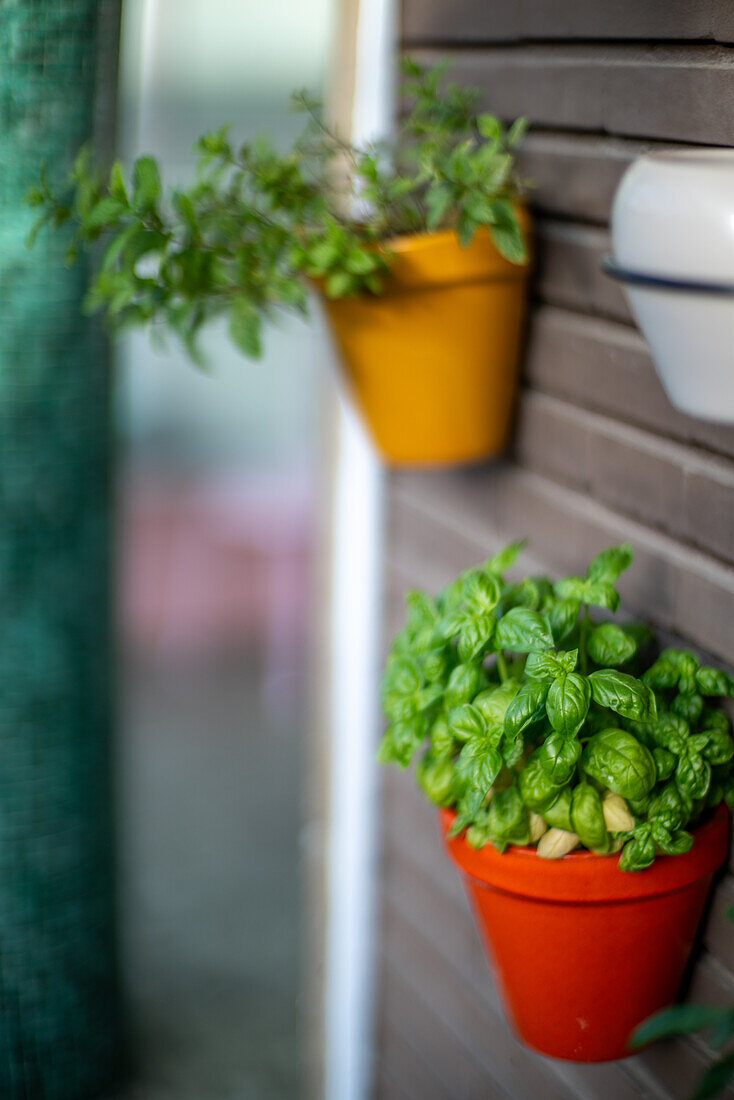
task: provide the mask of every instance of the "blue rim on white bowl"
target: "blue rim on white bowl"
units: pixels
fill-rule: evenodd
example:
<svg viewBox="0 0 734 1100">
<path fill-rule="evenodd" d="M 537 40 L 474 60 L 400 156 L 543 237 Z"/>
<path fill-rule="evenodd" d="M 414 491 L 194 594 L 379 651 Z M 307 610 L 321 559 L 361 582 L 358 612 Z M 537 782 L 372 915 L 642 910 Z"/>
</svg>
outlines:
<svg viewBox="0 0 734 1100">
<path fill-rule="evenodd" d="M 734 297 L 734 284 L 728 283 L 681 279 L 632 271 L 619 265 L 611 255 L 607 254 L 601 258 L 601 269 L 610 277 L 626 285 L 643 289 L 697 294 L 721 297 Z"/>
</svg>

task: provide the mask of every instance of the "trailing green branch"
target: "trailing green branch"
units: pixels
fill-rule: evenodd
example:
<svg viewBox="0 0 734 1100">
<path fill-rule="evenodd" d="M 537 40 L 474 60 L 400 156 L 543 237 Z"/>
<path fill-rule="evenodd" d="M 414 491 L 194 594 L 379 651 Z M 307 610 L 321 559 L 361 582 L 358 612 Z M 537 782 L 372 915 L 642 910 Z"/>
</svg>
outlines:
<svg viewBox="0 0 734 1100">
<path fill-rule="evenodd" d="M 81 150 L 67 185 L 59 194 L 43 175 L 28 200 L 41 211 L 30 240 L 45 226 L 73 225 L 75 231 L 68 258 L 99 241 L 104 245 L 101 262 L 86 299 L 87 310 L 103 310 L 114 327 L 144 326 L 156 321 L 177 334 L 195 358 L 198 332 L 211 319 L 225 315 L 233 341 L 248 357 L 260 356 L 263 323 L 280 311 L 307 313 L 307 280 L 316 280 L 330 298 L 362 293 L 379 294 L 391 265 L 390 240 L 399 235 L 453 228 L 466 247 L 480 227 L 487 227 L 501 253 L 516 264 L 526 260 L 526 247 L 515 204 L 522 188 L 514 167 L 514 149 L 526 129 L 521 119 L 506 132 L 498 118 L 474 112 L 477 93 L 444 82 L 445 65 L 426 70 L 407 60 L 403 93 L 411 105 L 396 142 L 355 147 L 324 122 L 321 106 L 304 91 L 293 95 L 293 106 L 306 115 L 305 129 L 289 151 L 281 153 L 262 137 L 234 148 L 226 127 L 203 136 L 196 145 L 200 165 L 196 182 L 189 188 L 164 192 L 157 163 L 151 156 L 138 159 L 129 182 L 121 163 L 115 163 L 107 176 L 94 167 L 89 149 Z"/>
</svg>

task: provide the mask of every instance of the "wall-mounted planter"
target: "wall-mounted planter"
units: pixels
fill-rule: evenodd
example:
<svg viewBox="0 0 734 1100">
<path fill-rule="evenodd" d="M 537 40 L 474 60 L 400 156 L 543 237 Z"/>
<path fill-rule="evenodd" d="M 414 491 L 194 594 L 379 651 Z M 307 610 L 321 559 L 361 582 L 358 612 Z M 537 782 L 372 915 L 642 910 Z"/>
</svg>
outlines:
<svg viewBox="0 0 734 1100">
<path fill-rule="evenodd" d="M 396 259 L 382 294 L 326 301 L 350 389 L 383 458 L 394 466 L 426 466 L 475 462 L 500 454 L 507 444 L 512 421 L 527 293 L 528 265 L 513 265 L 499 253 L 487 231 L 481 230 L 467 249 L 461 247 L 454 231 L 399 238 L 388 243 Z M 529 219 L 523 214 L 526 231 Z"/>
<path fill-rule="evenodd" d="M 446 841 L 449 856 L 459 865 L 490 960 L 495 966 L 510 1017 L 524 1042 L 544 1054 L 577 1062 L 596 1062 L 624 1058 L 631 1053 L 627 1044 L 630 1034 L 643 1020 L 676 998 L 713 876 L 727 856 L 729 815 L 722 805 L 710 821 L 695 832 L 695 846 L 685 855 L 659 857 L 650 869 L 635 873 L 620 872 L 617 857 L 578 851 L 556 861 L 542 860 L 533 848 L 510 847 L 502 856 L 491 844 L 477 851 L 460 836 Z M 446 834 L 455 816 L 453 811 L 441 811 L 442 828 Z"/>
<path fill-rule="evenodd" d="M 649 344 L 664 387 L 674 405 L 687 414 L 717 421 L 734 421 L 734 150 L 689 150 L 645 155 L 634 162 L 623 178 L 615 199 L 612 220 L 613 257 L 603 262 L 605 271 L 623 283 L 636 319 Z"/>
</svg>

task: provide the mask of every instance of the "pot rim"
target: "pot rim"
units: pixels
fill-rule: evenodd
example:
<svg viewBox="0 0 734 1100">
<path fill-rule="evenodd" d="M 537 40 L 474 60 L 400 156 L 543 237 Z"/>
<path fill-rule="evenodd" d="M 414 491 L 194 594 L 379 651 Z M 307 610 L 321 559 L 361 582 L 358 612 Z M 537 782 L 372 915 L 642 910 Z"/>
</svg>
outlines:
<svg viewBox="0 0 734 1100">
<path fill-rule="evenodd" d="M 423 250 L 432 247 L 448 243 L 458 242 L 458 234 L 456 228 L 448 228 L 436 230 L 428 230 L 411 234 L 401 234 L 379 240 L 376 244 L 379 249 L 399 254 Z M 514 202 L 514 207 L 522 226 L 526 233 L 530 231 L 530 218 L 526 207 L 521 202 Z M 483 237 L 487 237 L 495 248 L 489 230 L 486 226 L 479 226 L 469 248 L 476 242 L 481 243 Z M 528 265 L 518 264 L 514 266 L 521 270 Z"/>
<path fill-rule="evenodd" d="M 674 856 L 659 855 L 652 867 L 640 872 L 624 872 L 619 869 L 617 855 L 603 855 L 587 851 L 572 852 L 558 860 L 545 860 L 538 856 L 535 847 L 512 846 L 502 855 L 491 843 L 479 850 L 470 847 L 463 834 L 449 839 L 447 835 L 457 813 L 449 809 L 440 810 L 440 820 L 448 852 L 464 873 L 485 887 L 540 900 L 577 903 L 601 901 L 626 902 L 675 892 L 714 874 L 725 861 L 729 842 L 729 813 L 723 802 L 714 811 L 711 818 L 694 831 L 694 846 L 688 853 Z"/>
</svg>

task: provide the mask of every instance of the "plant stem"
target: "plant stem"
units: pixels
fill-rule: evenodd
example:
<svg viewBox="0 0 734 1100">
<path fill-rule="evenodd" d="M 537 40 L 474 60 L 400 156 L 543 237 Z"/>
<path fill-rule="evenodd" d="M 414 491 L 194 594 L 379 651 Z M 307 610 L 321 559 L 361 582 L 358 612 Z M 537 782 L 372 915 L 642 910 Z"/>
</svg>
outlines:
<svg viewBox="0 0 734 1100">
<path fill-rule="evenodd" d="M 579 650 L 580 666 L 582 674 L 586 675 L 588 670 L 587 641 L 588 630 L 590 621 L 588 605 L 582 603 L 583 613 L 583 617 L 580 628 L 579 645 Z"/>
<path fill-rule="evenodd" d="M 501 681 L 505 682 L 509 676 L 506 660 L 503 651 L 497 651 L 497 665 Z"/>
</svg>

